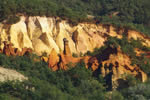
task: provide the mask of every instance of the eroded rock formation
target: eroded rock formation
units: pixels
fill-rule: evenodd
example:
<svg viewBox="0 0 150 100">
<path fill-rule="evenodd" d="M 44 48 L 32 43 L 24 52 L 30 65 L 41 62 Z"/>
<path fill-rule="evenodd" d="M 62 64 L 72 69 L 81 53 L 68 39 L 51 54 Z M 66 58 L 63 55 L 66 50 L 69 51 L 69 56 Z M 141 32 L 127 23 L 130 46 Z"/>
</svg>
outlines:
<svg viewBox="0 0 150 100">
<path fill-rule="evenodd" d="M 64 51 L 58 55 L 55 50 L 55 49 L 52 50 L 49 56 L 49 60 L 48 64 L 49 62 L 49 67 L 52 68 L 53 71 L 55 71 L 59 69 L 65 70 L 69 69 L 68 68 L 67 64 L 72 63 L 72 64 L 76 64 L 76 63 L 80 62 L 80 60 L 84 59 L 80 57 L 78 58 L 76 58 L 72 57 L 72 54 L 69 47 L 69 43 L 67 39 L 65 38 L 63 39 L 64 45 Z"/>
<path fill-rule="evenodd" d="M 57 53 L 58 54 L 64 51 L 64 46 L 63 39 L 65 38 L 69 41 L 70 51 L 77 54 L 84 53 L 88 51 L 92 51 L 94 48 L 98 48 L 104 45 L 104 43 L 107 39 L 108 36 L 114 36 L 112 37 L 122 38 L 122 34 L 126 32 L 127 37 L 130 38 L 138 39 L 139 38 L 144 40 L 143 44 L 149 46 L 150 48 L 150 39 L 139 32 L 138 32 L 131 30 L 120 28 L 116 28 L 110 25 L 106 25 L 98 24 L 98 25 L 90 23 L 79 23 L 78 25 L 74 26 L 70 25 L 66 20 L 61 20 L 60 18 L 50 17 L 42 17 L 36 16 L 34 17 L 20 16 L 20 20 L 21 19 L 18 23 L 10 25 L 0 23 L 0 46 L 2 50 L 4 46 L 2 41 L 7 41 L 13 44 L 14 48 L 18 48 L 21 52 L 22 48 L 31 48 L 36 54 L 41 55 L 45 52 L 49 55 L 49 54 L 54 48 Z"/>
<path fill-rule="evenodd" d="M 125 79 L 127 75 L 131 75 L 134 76 L 139 79 L 143 82 L 145 82 L 147 79 L 147 75 L 136 65 L 132 66 L 134 65 L 131 65 L 131 60 L 127 55 L 122 53 L 121 51 L 117 50 L 117 54 L 111 54 L 109 55 L 109 59 L 105 60 L 106 61 L 101 62 L 102 66 L 101 68 L 101 72 L 103 76 L 111 75 L 111 79 L 113 88 L 116 88 L 118 85 L 120 80 Z"/>
<path fill-rule="evenodd" d="M 120 83 L 116 83 L 119 82 L 117 81 L 124 78 L 124 80 L 127 74 L 132 75 L 138 78 L 143 82 L 144 82 L 147 80 L 147 76 L 139 67 L 135 65 L 131 65 L 131 62 L 130 57 L 129 57 L 125 54 L 123 54 L 121 50 L 118 48 L 109 47 L 102 51 L 102 54 L 99 54 L 95 56 L 89 56 L 74 58 L 70 52 L 70 49 L 68 44 L 68 40 L 64 39 L 64 52 L 60 53 L 58 56 L 54 48 L 50 54 L 49 59 L 49 67 L 52 68 L 53 71 L 59 70 L 60 69 L 67 70 L 69 66 L 66 66 L 70 63 L 71 63 L 73 67 L 76 63 L 81 63 L 79 62 L 84 61 L 86 66 L 86 68 L 91 69 L 95 75 L 99 75 L 100 74 L 104 77 L 108 77 L 108 75 L 111 79 L 109 81 L 114 87 L 115 88 L 116 88 L 115 85 Z"/>
<path fill-rule="evenodd" d="M 1 53 L 3 53 L 8 56 L 11 56 L 9 55 L 14 56 L 18 56 L 29 55 L 27 54 L 32 53 L 32 49 L 28 48 L 22 48 L 22 50 L 21 52 L 18 48 L 14 48 L 12 43 L 7 43 L 5 40 L 4 42 L 4 47 L 2 51 L 1 49 Z"/>
<path fill-rule="evenodd" d="M 96 48 L 102 47 L 109 36 L 120 38 L 122 38 L 124 33 L 129 39 L 133 38 L 134 40 L 139 39 L 143 40 L 142 44 L 146 46 L 150 47 L 150 38 L 136 31 L 122 28 L 116 28 L 111 25 L 107 25 L 99 24 L 98 25 L 90 23 L 80 23 L 75 26 L 70 25 L 66 20 L 61 20 L 60 18 L 50 17 L 42 17 L 36 16 L 34 17 L 20 16 L 20 20 L 17 24 L 8 25 L 4 23 L 0 23 L 0 52 L 4 52 L 7 55 L 23 55 L 27 53 L 31 52 L 31 48 L 36 54 L 41 55 L 46 52 L 49 57 L 50 58 L 42 57 L 42 60 L 48 62 L 50 68 L 55 71 L 60 69 L 67 70 L 68 68 L 68 64 L 71 64 L 73 66 L 80 61 L 84 61 L 86 65 L 86 68 L 90 69 L 96 74 L 101 74 L 105 77 L 110 75 L 112 83 L 117 80 L 121 78 L 125 73 L 130 74 L 139 77 L 143 81 L 145 81 L 147 77 L 145 73 L 136 66 L 131 66 L 130 58 L 126 55 L 121 52 L 118 48 L 112 48 L 110 47 L 104 50 L 102 54 L 92 57 L 88 56 L 76 58 L 72 57 L 72 53 L 80 54 L 81 53 L 85 53 L 88 51 L 92 51 Z M 9 44 L 5 43 L 6 40 Z"/>
</svg>

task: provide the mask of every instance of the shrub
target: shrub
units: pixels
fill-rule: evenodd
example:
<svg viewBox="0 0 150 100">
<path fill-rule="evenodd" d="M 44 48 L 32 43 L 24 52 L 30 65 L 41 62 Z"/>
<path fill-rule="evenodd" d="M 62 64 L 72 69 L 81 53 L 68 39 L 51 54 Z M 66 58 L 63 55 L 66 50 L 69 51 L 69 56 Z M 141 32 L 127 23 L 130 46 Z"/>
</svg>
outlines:
<svg viewBox="0 0 150 100">
<path fill-rule="evenodd" d="M 139 84 L 135 86 L 129 87 L 129 88 L 122 91 L 123 96 L 127 98 L 125 99 L 136 100 L 148 100 L 150 97 L 149 93 L 150 94 L 149 88 L 149 84 L 145 84 L 141 83 L 143 84 Z"/>
<path fill-rule="evenodd" d="M 120 92 L 116 91 L 112 91 L 111 100 L 124 100 L 124 98 Z"/>
<path fill-rule="evenodd" d="M 10 16 L 7 20 L 7 22 L 5 23 L 10 24 L 14 24 L 20 21 L 20 17 L 16 16 Z"/>
</svg>

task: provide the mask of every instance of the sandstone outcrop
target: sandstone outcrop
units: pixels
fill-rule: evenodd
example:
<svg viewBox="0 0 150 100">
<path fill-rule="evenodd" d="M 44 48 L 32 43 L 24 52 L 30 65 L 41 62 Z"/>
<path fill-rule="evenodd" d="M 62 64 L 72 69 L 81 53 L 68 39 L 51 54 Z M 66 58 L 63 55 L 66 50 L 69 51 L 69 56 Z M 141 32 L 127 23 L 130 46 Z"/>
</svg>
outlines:
<svg viewBox="0 0 150 100">
<path fill-rule="evenodd" d="M 59 69 L 58 66 L 59 61 L 59 57 L 56 52 L 55 49 L 53 49 L 50 54 L 49 57 L 48 64 L 49 68 L 50 68 L 54 71 L 58 70 Z"/>
<path fill-rule="evenodd" d="M 64 45 L 64 52 L 60 53 L 60 55 L 58 56 L 54 48 L 53 50 L 52 50 L 49 56 L 49 62 L 48 62 L 50 69 L 51 67 L 53 71 L 55 71 L 59 69 L 65 70 L 69 69 L 68 68 L 67 64 L 72 63 L 73 64 L 77 64 L 75 63 L 81 62 L 79 61 L 83 58 L 76 58 L 72 57 L 72 53 L 71 53 L 68 40 L 65 38 L 63 39 Z"/>
<path fill-rule="evenodd" d="M 131 62 L 130 57 L 129 57 L 125 54 L 123 54 L 119 48 L 117 48 L 109 47 L 102 51 L 102 54 L 100 54 L 93 56 L 89 56 L 74 58 L 70 52 L 70 49 L 68 44 L 68 40 L 64 39 L 64 52 L 59 55 L 57 55 L 56 51 L 53 49 L 49 57 L 49 67 L 54 71 L 61 69 L 63 70 L 67 70 L 69 66 L 66 65 L 70 63 L 73 65 L 71 66 L 75 66 L 76 63 L 81 63 L 79 62 L 84 61 L 86 66 L 86 68 L 91 69 L 95 75 L 99 75 L 100 74 L 104 77 L 108 77 L 110 78 L 109 82 L 115 87 L 112 88 L 116 88 L 115 85 L 120 83 L 117 83 L 119 79 L 121 79 L 125 77 L 125 75 L 132 75 L 138 78 L 143 82 L 144 82 L 147 80 L 147 76 L 139 67 L 135 65 L 131 65 Z"/>
<path fill-rule="evenodd" d="M 143 72 L 138 66 L 134 65 L 135 66 L 131 65 L 131 61 L 129 57 L 121 52 L 119 51 L 118 50 L 117 54 L 111 54 L 109 57 L 109 59 L 102 62 L 101 72 L 103 76 L 105 76 L 110 75 L 111 77 L 112 84 L 113 88 L 116 88 L 119 83 L 118 83 L 119 81 L 117 80 L 125 79 L 126 75 L 131 75 L 136 77 L 142 81 L 143 82 L 145 82 L 147 80 L 147 76 L 146 73 Z"/>
<path fill-rule="evenodd" d="M 129 40 L 132 38 L 136 40 L 139 39 L 143 40 L 142 44 L 150 48 L 150 37 L 146 36 L 139 32 L 125 28 L 116 28 L 111 25 L 98 24 L 86 23 L 79 23 L 75 26 L 70 25 L 67 21 L 59 18 L 51 17 L 45 17 L 33 16 L 35 17 L 27 16 L 20 16 L 20 20 L 18 23 L 10 25 L 0 23 L 0 52 L 2 52 L 9 56 L 10 55 L 22 55 L 27 54 L 33 51 L 38 55 L 41 55 L 46 52 L 49 58 L 44 57 L 40 58 L 49 64 L 47 65 L 54 71 L 61 69 L 63 70 L 67 70 L 70 63 L 72 67 L 77 63 L 83 61 L 85 62 L 87 68 L 92 70 L 96 75 L 101 74 L 106 78 L 110 74 L 112 84 L 122 77 L 122 75 L 126 74 L 130 74 L 134 76 L 139 77 L 143 82 L 147 79 L 147 75 L 135 65 L 136 66 L 131 66 L 130 58 L 126 55 L 121 52 L 118 48 L 107 47 L 103 52 L 103 53 L 92 57 L 90 56 L 80 57 L 76 58 L 72 57 L 73 52 L 74 53 L 79 55 L 88 51 L 92 51 L 96 48 L 102 47 L 109 36 L 116 37 L 121 39 L 125 33 Z M 147 55 L 149 58 L 149 52 Z"/>
<path fill-rule="evenodd" d="M 27 54 L 32 53 L 32 49 L 28 48 L 22 48 L 22 50 L 21 52 L 18 48 L 14 48 L 12 43 L 7 43 L 5 40 L 4 42 L 4 47 L 1 53 L 3 53 L 8 56 L 11 56 L 9 55 L 14 56 L 18 56 L 29 55 Z"/>
<path fill-rule="evenodd" d="M 109 77 L 108 82 L 111 83 L 112 87 L 113 88 L 117 88 L 119 84 L 120 80 L 125 80 L 127 75 L 131 75 L 139 79 L 143 82 L 145 82 L 147 79 L 148 78 L 146 73 L 145 73 L 136 65 L 131 65 L 131 61 L 130 57 L 123 53 L 122 52 L 119 48 L 108 48 L 104 50 L 101 55 L 97 55 L 94 57 L 92 57 L 89 59 L 88 66 L 89 64 L 88 68 L 92 69 L 92 71 L 96 74 L 100 74 L 104 77 L 106 78 Z"/>
<path fill-rule="evenodd" d="M 98 24 L 98 25 L 90 23 L 79 23 L 78 25 L 74 26 L 70 25 L 66 20 L 61 20 L 60 18 L 50 17 L 45 17 L 33 16 L 35 17 L 28 16 L 30 17 L 24 16 L 20 16 L 20 20 L 18 23 L 10 25 L 0 23 L 0 47 L 3 51 L 4 46 L 3 42 L 6 41 L 13 44 L 14 48 L 16 48 L 20 51 L 24 48 L 31 48 L 36 54 L 41 55 L 45 52 L 49 55 L 49 54 L 54 48 L 57 53 L 58 54 L 64 51 L 64 46 L 63 39 L 66 38 L 69 42 L 68 46 L 69 45 L 71 53 L 75 53 L 77 54 L 84 53 L 88 51 L 93 51 L 94 48 L 98 48 L 104 45 L 104 43 L 107 39 L 108 36 L 114 36 L 112 37 L 122 38 L 122 34 L 126 32 L 127 37 L 130 38 L 138 39 L 139 38 L 144 40 L 143 44 L 150 47 L 150 38 L 145 36 L 139 32 L 133 31 L 135 30 L 131 30 L 120 28 L 116 28 L 110 25 L 108 25 Z"/>
</svg>

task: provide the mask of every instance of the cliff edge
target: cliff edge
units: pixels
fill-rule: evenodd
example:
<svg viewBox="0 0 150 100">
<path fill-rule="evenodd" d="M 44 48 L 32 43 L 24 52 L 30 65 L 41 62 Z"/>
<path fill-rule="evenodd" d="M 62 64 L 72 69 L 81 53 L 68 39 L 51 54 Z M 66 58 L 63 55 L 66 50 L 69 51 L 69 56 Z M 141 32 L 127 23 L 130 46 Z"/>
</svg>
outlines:
<svg viewBox="0 0 150 100">
<path fill-rule="evenodd" d="M 81 54 L 79 53 L 84 53 L 88 51 L 92 51 L 95 49 L 93 48 L 98 48 L 104 45 L 104 43 L 107 39 L 108 36 L 116 37 L 121 39 L 123 34 L 126 34 L 129 39 L 131 38 L 138 39 L 138 38 L 144 40 L 143 44 L 150 47 L 150 38 L 145 36 L 139 32 L 137 32 L 133 30 L 124 29 L 120 28 L 116 28 L 110 25 L 97 24 L 99 25 L 88 23 L 80 23 L 77 25 L 73 26 L 69 24 L 66 20 L 63 20 L 59 18 L 49 17 L 42 17 L 36 16 L 34 17 L 20 16 L 20 20 L 18 23 L 10 25 L 4 23 L 0 23 L 0 46 L 2 50 L 4 47 L 4 41 L 8 41 L 7 42 L 12 44 L 14 48 L 18 48 L 21 52 L 23 48 L 31 48 L 36 54 L 41 55 L 45 52 L 46 52 L 48 56 L 51 51 L 52 51 L 53 47 L 58 54 L 64 50 L 64 46 L 63 39 L 65 38 L 69 41 L 69 45 L 71 52 L 72 53 Z"/>
</svg>

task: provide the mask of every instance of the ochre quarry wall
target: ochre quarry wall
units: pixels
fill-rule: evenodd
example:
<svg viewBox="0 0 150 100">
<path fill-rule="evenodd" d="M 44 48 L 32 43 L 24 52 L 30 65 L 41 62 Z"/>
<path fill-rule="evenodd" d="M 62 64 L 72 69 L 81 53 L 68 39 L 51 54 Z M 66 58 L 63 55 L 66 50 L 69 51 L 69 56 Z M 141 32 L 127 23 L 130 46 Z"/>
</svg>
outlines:
<svg viewBox="0 0 150 100">
<path fill-rule="evenodd" d="M 49 57 L 44 57 L 40 58 L 47 62 L 49 67 L 54 71 L 61 69 L 66 70 L 68 69 L 68 64 L 72 64 L 73 67 L 77 63 L 84 61 L 86 65 L 86 68 L 91 69 L 96 76 L 100 74 L 107 78 L 107 76 L 112 77 L 110 81 L 115 89 L 118 86 L 120 79 L 123 79 L 123 75 L 129 74 L 139 78 L 143 82 L 147 80 L 147 76 L 137 65 L 131 66 L 131 62 L 130 57 L 122 53 L 122 51 L 118 48 L 108 48 L 100 55 L 93 56 L 89 56 L 74 58 L 72 55 L 73 53 L 78 54 L 85 53 L 88 51 L 92 51 L 96 48 L 102 47 L 109 36 L 120 38 L 122 38 L 125 33 L 129 40 L 130 38 L 137 39 L 143 39 L 143 45 L 150 47 L 150 37 L 147 37 L 140 33 L 135 31 L 121 28 L 116 28 L 110 25 L 97 24 L 87 23 L 80 23 L 75 26 L 70 25 L 66 20 L 61 20 L 60 18 L 50 17 L 42 17 L 36 16 L 34 17 L 20 16 L 20 20 L 18 23 L 10 25 L 4 23 L 4 22 L 0 23 L 0 52 L 2 52 L 9 56 L 10 55 L 16 56 L 17 55 L 21 56 L 33 52 L 40 56 L 46 52 Z M 148 52 L 146 57 L 150 58 Z"/>
<path fill-rule="evenodd" d="M 126 32 L 128 37 L 128 38 L 132 38 L 136 39 L 139 38 L 145 40 L 143 43 L 145 45 L 150 46 L 150 38 L 145 37 L 145 36 L 138 32 L 132 30 L 118 29 L 115 28 L 110 25 L 104 25 L 100 24 L 96 25 L 97 24 L 79 23 L 78 25 L 74 26 L 71 25 L 66 21 L 59 18 L 49 17 L 38 17 L 40 16 L 30 17 L 20 16 L 20 20 L 18 23 L 10 25 L 4 23 L 0 23 L 0 48 L 2 49 L 4 48 L 4 44 L 3 42 L 5 41 L 12 44 L 13 48 L 17 48 L 21 51 L 24 48 L 31 48 L 36 54 L 41 55 L 45 52 L 49 55 L 49 54 L 54 48 L 57 54 L 63 51 L 64 50 L 64 46 L 63 39 L 65 38 L 69 41 L 69 45 L 71 53 L 75 53 L 77 54 L 84 53 L 88 51 L 92 51 L 94 48 L 98 48 L 104 45 L 104 41 L 106 41 L 108 36 L 119 37 L 117 38 L 122 38 L 122 33 Z"/>
<path fill-rule="evenodd" d="M 101 74 L 102 76 L 106 78 L 108 77 L 111 78 L 106 80 L 112 85 L 111 87 L 115 89 L 115 88 L 119 87 L 119 85 L 123 87 L 122 83 L 119 82 L 122 81 L 126 80 L 127 75 L 131 75 L 136 77 L 142 81 L 143 82 L 145 82 L 147 80 L 147 76 L 139 67 L 135 65 L 131 65 L 131 61 L 130 57 L 123 53 L 122 52 L 119 48 L 115 48 L 109 47 L 102 51 L 102 54 L 98 54 L 94 56 L 89 56 L 79 57 L 77 58 L 73 57 L 71 53 L 70 54 L 70 49 L 68 45 L 68 42 L 65 37 L 64 42 L 64 52 L 62 52 L 58 55 L 55 50 L 56 49 L 53 49 L 49 56 L 48 64 L 49 68 L 50 68 L 54 71 L 61 70 L 66 70 L 70 68 L 71 67 L 67 65 L 70 64 L 71 64 L 72 67 L 76 66 L 74 65 L 83 61 L 84 61 L 85 65 L 86 68 L 92 70 L 95 75 L 97 76 Z"/>
</svg>

